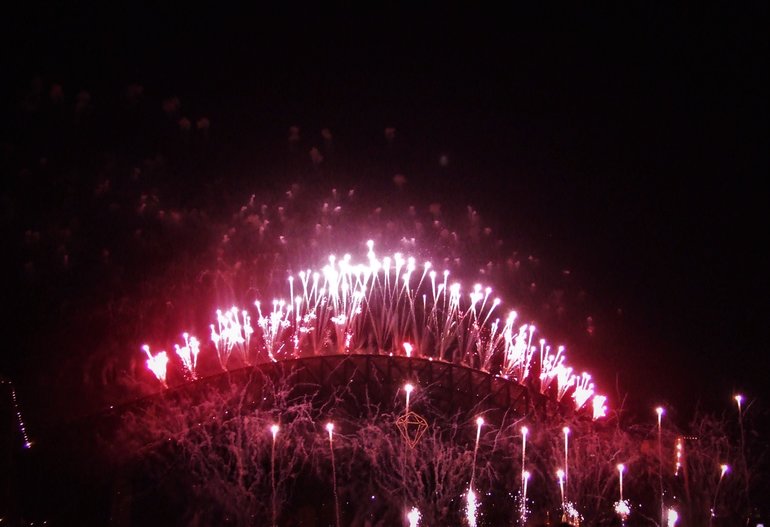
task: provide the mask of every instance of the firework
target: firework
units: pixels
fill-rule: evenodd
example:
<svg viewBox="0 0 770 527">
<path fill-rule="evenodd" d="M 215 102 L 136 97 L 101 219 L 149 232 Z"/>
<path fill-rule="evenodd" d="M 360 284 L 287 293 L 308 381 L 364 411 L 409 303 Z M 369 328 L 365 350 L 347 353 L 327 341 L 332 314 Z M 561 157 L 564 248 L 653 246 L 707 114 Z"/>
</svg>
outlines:
<svg viewBox="0 0 770 527">
<path fill-rule="evenodd" d="M 602 395 L 595 395 L 592 400 L 593 414 L 593 419 L 596 420 L 607 416 L 607 407 L 606 405 L 607 397 Z"/>
<path fill-rule="evenodd" d="M 477 527 L 477 498 L 475 493 L 472 488 L 469 488 L 466 497 L 466 519 L 468 523 L 469 527 Z"/>
<path fill-rule="evenodd" d="M 623 474 L 625 470 L 625 466 L 622 464 L 618 464 L 617 468 L 619 476 L 619 500 L 615 504 L 614 508 L 616 513 L 620 518 L 623 522 L 630 514 L 630 508 L 628 500 L 624 500 L 623 495 Z"/>
<path fill-rule="evenodd" d="M 8 384 L 10 388 L 11 399 L 17 423 L 18 429 L 23 440 L 23 444 L 24 448 L 28 449 L 32 447 L 32 443 L 28 435 L 25 424 L 18 402 L 15 387 L 11 381 L 0 378 L 0 384 Z"/>
<path fill-rule="evenodd" d="M 225 312 L 221 310 L 216 310 L 217 320 L 217 325 L 210 325 L 211 339 L 215 346 L 221 367 L 226 370 L 228 361 L 233 351 L 238 351 L 243 361 L 248 363 L 248 352 L 250 339 L 253 332 L 250 316 L 246 310 L 240 310 L 234 306 Z M 269 328 L 262 328 L 266 335 L 270 335 Z"/>
<path fill-rule="evenodd" d="M 407 515 L 407 519 L 409 522 L 409 527 L 418 527 L 421 516 L 419 510 L 414 506 Z"/>
<path fill-rule="evenodd" d="M 568 454 L 569 448 L 569 437 L 570 431 L 569 427 L 564 426 L 562 430 L 564 437 L 564 475 L 565 485 L 568 490 L 569 472 L 569 458 Z M 567 494 L 565 490 L 565 496 L 562 501 L 564 502 Z"/>
<path fill-rule="evenodd" d="M 280 429 L 279 425 L 274 424 L 269 428 L 272 435 L 271 454 L 271 479 L 272 501 L 272 523 L 273 527 L 277 526 L 276 525 L 277 514 L 276 493 L 275 470 L 275 446 L 277 435 Z"/>
<path fill-rule="evenodd" d="M 521 516 L 522 520 L 526 520 L 527 510 L 526 502 L 527 500 L 527 496 L 528 482 L 532 474 L 528 471 L 524 470 L 522 473 L 522 493 L 521 512 Z"/>
<path fill-rule="evenodd" d="M 511 310 L 503 322 L 495 315 L 502 301 L 493 297 L 491 288 L 476 284 L 464 295 L 461 283 L 450 283 L 448 270 L 438 274 L 429 261 L 418 266 L 416 259 L 399 253 L 379 259 L 375 253 L 373 241 L 368 241 L 367 263 L 354 263 L 349 254 L 338 259 L 333 254 L 321 271 L 304 270 L 288 278 L 289 300 L 273 299 L 271 309 L 264 310 L 261 301 L 254 301 L 259 342 L 255 351 L 259 360 L 275 361 L 285 358 L 332 353 L 376 353 L 400 350 L 408 357 L 418 356 L 458 363 L 523 383 L 531 377 L 538 359 L 540 389 L 545 393 L 555 384 L 555 396 L 560 400 L 571 390 L 576 409 L 582 408 L 594 394 L 594 386 L 586 372 L 578 378 L 566 364 L 565 348 L 560 345 L 554 354 L 544 339 L 540 338 L 539 357 L 534 357 L 538 347 L 531 345 L 537 328 L 532 324 L 516 325 L 517 313 Z M 249 364 L 253 329 L 247 309 L 216 310 L 216 323 L 209 326 L 221 368 L 226 369 L 232 354 L 236 352 L 242 363 Z M 185 346 L 177 349 L 187 376 L 196 376 L 198 342 L 185 336 Z M 594 418 L 604 416 L 606 398 L 594 398 Z"/>
<path fill-rule="evenodd" d="M 405 406 L 407 415 L 409 413 L 409 409 L 410 397 L 414 387 L 411 383 L 407 383 L 404 385 L 404 389 L 406 396 L 406 406 Z"/>
<path fill-rule="evenodd" d="M 709 526 L 713 525 L 713 519 L 716 515 L 715 510 L 718 496 L 722 481 L 725 475 L 729 470 L 729 466 L 726 464 L 720 464 L 720 474 L 710 511 L 709 520 Z"/>
<path fill-rule="evenodd" d="M 325 426 L 329 437 L 329 444 L 330 456 L 332 467 L 332 473 L 333 493 L 335 504 L 335 511 L 336 527 L 340 527 L 340 517 L 339 502 L 337 488 L 336 468 L 333 444 L 333 439 L 334 425 L 332 422 L 328 422 Z"/>
<path fill-rule="evenodd" d="M 183 334 L 183 338 L 185 342 L 184 346 L 175 345 L 176 354 L 180 357 L 185 372 L 189 377 L 193 379 L 197 378 L 197 359 L 200 352 L 200 345 L 198 340 L 185 332 Z"/>
<path fill-rule="evenodd" d="M 676 510 L 672 508 L 669 508 L 667 514 L 667 521 L 666 526 L 669 527 L 675 527 L 676 523 L 678 522 L 679 516 Z"/>
<path fill-rule="evenodd" d="M 151 353 L 149 345 L 144 344 L 142 349 L 148 357 L 146 363 L 148 368 L 156 377 L 165 388 L 166 384 L 166 377 L 167 373 L 168 357 L 165 351 L 161 351 L 154 355 Z"/>
<path fill-rule="evenodd" d="M 664 498 L 663 475 L 662 437 L 662 417 L 664 413 L 664 408 L 660 406 L 656 408 L 657 420 L 657 437 L 658 459 L 659 496 L 660 504 L 660 511 L 661 525 L 665 524 L 665 507 Z"/>
</svg>

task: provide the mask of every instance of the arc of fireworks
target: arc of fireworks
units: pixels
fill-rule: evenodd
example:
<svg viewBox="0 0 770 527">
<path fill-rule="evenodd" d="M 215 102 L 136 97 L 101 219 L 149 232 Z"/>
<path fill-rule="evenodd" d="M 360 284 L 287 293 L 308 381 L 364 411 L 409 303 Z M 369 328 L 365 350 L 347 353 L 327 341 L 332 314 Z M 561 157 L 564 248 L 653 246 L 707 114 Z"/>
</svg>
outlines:
<svg viewBox="0 0 770 527">
<path fill-rule="evenodd" d="M 368 243 L 367 264 L 354 263 L 349 254 L 338 260 L 333 254 L 321 271 L 304 270 L 298 273 L 298 285 L 293 275 L 288 278 L 290 300 L 274 299 L 271 309 L 264 310 L 260 302 L 256 300 L 256 328 L 261 339 L 257 352 L 271 362 L 304 354 L 347 353 L 368 349 L 372 351 L 403 350 L 407 357 L 419 355 L 462 364 L 489 372 L 495 363 L 503 377 L 522 383 L 532 376 L 534 361 L 539 360 L 540 389 L 545 393 L 554 385 L 558 401 L 570 392 L 576 409 L 582 409 L 592 397 L 594 419 L 606 416 L 605 396 L 595 395 L 590 374 L 575 375 L 567 364 L 563 345 L 558 347 L 555 354 L 542 338 L 539 348 L 532 344 L 536 331 L 534 324 L 516 324 L 517 313 L 511 310 L 504 322 L 493 316 L 502 300 L 493 296 L 491 288 L 476 284 L 464 295 L 460 283 L 449 283 L 449 271 L 444 271 L 442 280 L 429 262 L 424 262 L 420 273 L 415 259 L 399 254 L 378 259 L 371 239 Z M 244 364 L 250 364 L 251 338 L 255 331 L 248 310 L 232 307 L 226 311 L 216 310 L 216 323 L 210 325 L 211 336 L 221 367 L 226 370 L 232 353 L 236 353 Z M 185 337 L 185 346 L 176 348 L 188 376 L 195 378 L 199 343 Z M 162 359 L 148 355 L 148 366 L 161 381 Z"/>
</svg>

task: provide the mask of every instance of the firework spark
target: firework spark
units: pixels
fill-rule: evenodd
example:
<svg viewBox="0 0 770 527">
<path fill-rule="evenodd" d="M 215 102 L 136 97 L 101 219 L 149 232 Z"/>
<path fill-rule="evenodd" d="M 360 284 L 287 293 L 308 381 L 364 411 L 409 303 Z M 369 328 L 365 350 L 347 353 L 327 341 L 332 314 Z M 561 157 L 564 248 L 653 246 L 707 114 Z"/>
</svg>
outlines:
<svg viewBox="0 0 770 527">
<path fill-rule="evenodd" d="M 414 506 L 407 515 L 407 519 L 409 522 L 409 527 L 418 527 L 421 516 L 419 510 Z"/>
<path fill-rule="evenodd" d="M 198 339 L 185 332 L 183 334 L 183 338 L 185 342 L 184 346 L 175 345 L 175 350 L 182 362 L 185 372 L 190 378 L 195 379 L 197 378 L 197 359 L 200 352 L 200 345 Z"/>
<path fill-rule="evenodd" d="M 470 487 L 467 493 L 466 508 L 466 519 L 468 523 L 469 527 L 477 527 L 477 507 L 478 507 L 476 494 Z"/>
<path fill-rule="evenodd" d="M 151 353 L 149 345 L 144 344 L 141 349 L 146 353 L 148 358 L 146 363 L 149 370 L 150 369 L 163 386 L 166 387 L 166 383 L 167 367 L 169 359 L 165 351 L 161 351 L 154 355 Z"/>
</svg>

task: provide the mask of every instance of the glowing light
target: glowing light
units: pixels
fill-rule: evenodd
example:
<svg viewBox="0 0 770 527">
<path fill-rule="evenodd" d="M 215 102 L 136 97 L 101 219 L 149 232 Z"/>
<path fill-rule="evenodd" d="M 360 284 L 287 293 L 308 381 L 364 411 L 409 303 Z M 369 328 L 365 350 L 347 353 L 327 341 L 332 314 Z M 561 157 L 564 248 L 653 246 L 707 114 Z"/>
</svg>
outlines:
<svg viewBox="0 0 770 527">
<path fill-rule="evenodd" d="M 251 325 L 251 318 L 246 310 L 240 310 L 234 306 L 226 311 L 216 309 L 217 321 L 217 327 L 210 325 L 212 343 L 214 342 L 221 367 L 226 369 L 229 358 L 233 351 L 238 351 L 243 361 L 248 364 L 248 353 L 250 338 L 254 331 Z M 260 304 L 256 301 L 256 306 L 259 312 Z M 260 323 L 262 318 L 260 314 Z"/>
<path fill-rule="evenodd" d="M 575 383 L 575 388 L 573 394 L 576 410 L 582 408 L 594 393 L 594 384 L 590 382 L 591 374 L 583 373 L 580 378 L 576 378 Z"/>
<path fill-rule="evenodd" d="M 411 352 L 412 354 L 413 347 L 410 343 L 406 342 L 404 344 L 403 342 L 403 347 L 406 353 L 407 358 L 408 357 L 411 357 Z"/>
<path fill-rule="evenodd" d="M 466 517 L 469 527 L 477 527 L 477 500 L 475 492 L 470 488 L 467 493 Z"/>
<path fill-rule="evenodd" d="M 565 501 L 564 496 L 564 472 L 562 469 L 558 469 L 556 473 L 559 484 L 560 489 L 561 499 L 562 507 Z"/>
<path fill-rule="evenodd" d="M 406 394 L 406 411 L 408 414 L 409 410 L 410 398 L 411 394 L 414 389 L 414 386 L 410 383 L 408 383 L 404 385 L 404 390 Z"/>
<path fill-rule="evenodd" d="M 141 349 L 146 353 L 148 358 L 146 362 L 148 369 L 150 369 L 163 386 L 166 387 L 166 383 L 167 367 L 169 359 L 165 351 L 161 351 L 155 355 L 152 355 L 149 345 L 144 344 Z"/>
<path fill-rule="evenodd" d="M 679 516 L 676 510 L 672 508 L 670 508 L 669 510 L 668 508 L 667 519 L 667 527 L 675 527 L 676 523 L 678 522 Z"/>
<path fill-rule="evenodd" d="M 569 450 L 569 440 L 570 428 L 565 425 L 562 430 L 564 437 L 564 476 L 565 480 L 568 480 L 569 468 L 569 458 L 568 454 Z M 566 501 L 565 500 L 566 492 L 563 490 L 562 502 Z"/>
<path fill-rule="evenodd" d="M 721 486 L 722 481 L 725 475 L 729 470 L 729 466 L 726 464 L 720 464 L 720 475 L 715 492 L 710 512 L 709 525 L 711 526 L 713 522 L 713 519 L 716 515 L 715 511 L 716 507 L 717 500 Z"/>
<path fill-rule="evenodd" d="M 600 418 L 606 417 L 607 413 L 607 408 L 606 404 L 607 397 L 602 395 L 595 395 L 592 400 L 593 414 L 593 419 L 596 420 Z"/>
<path fill-rule="evenodd" d="M 329 437 L 329 445 L 332 468 L 333 495 L 335 504 L 335 511 L 336 527 L 340 527 L 340 514 L 338 493 L 337 488 L 336 467 L 333 443 L 333 437 L 334 425 L 332 422 L 328 422 L 325 426 Z M 375 499 L 373 495 L 371 499 Z"/>
<path fill-rule="evenodd" d="M 199 341 L 194 337 L 185 332 L 182 336 L 185 342 L 184 346 L 175 345 L 175 351 L 180 358 L 187 375 L 193 379 L 197 378 L 197 359 L 200 352 L 200 348 Z"/>
<path fill-rule="evenodd" d="M 275 424 L 274 424 L 270 426 L 270 430 L 273 438 L 274 441 L 280 429 L 279 425 Z"/>
<path fill-rule="evenodd" d="M 421 516 L 419 510 L 414 506 L 407 515 L 407 519 L 409 522 L 409 527 L 418 527 Z"/>
<path fill-rule="evenodd" d="M 631 510 L 630 511 L 630 506 L 628 500 L 622 500 L 615 503 L 614 509 L 616 513 L 621 519 L 624 522 L 630 514 Z"/>
<path fill-rule="evenodd" d="M 678 475 L 682 465 L 682 459 L 684 451 L 683 441 L 683 437 L 678 437 L 676 441 L 675 458 L 675 475 Z"/>
<path fill-rule="evenodd" d="M 524 479 L 524 474 L 526 473 L 525 469 L 526 457 L 526 450 L 528 430 L 527 426 L 521 426 L 522 440 L 522 460 L 521 465 L 523 485 L 525 485 Z"/>
</svg>

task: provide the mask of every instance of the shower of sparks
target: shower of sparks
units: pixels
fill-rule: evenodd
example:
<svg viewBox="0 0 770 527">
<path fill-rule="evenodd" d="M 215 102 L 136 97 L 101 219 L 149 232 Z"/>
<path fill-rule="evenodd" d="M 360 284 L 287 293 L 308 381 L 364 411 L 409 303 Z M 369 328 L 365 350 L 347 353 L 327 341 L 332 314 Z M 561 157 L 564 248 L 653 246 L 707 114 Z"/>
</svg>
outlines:
<svg viewBox="0 0 770 527">
<path fill-rule="evenodd" d="M 476 495 L 472 488 L 469 488 L 467 495 L 466 517 L 469 527 L 477 527 L 477 500 Z"/>
<path fill-rule="evenodd" d="M 14 385 L 10 380 L 0 379 L 0 384 L 5 384 L 9 385 L 11 400 L 16 419 L 18 429 L 22 438 L 24 448 L 28 449 L 32 447 L 32 443 L 28 435 L 25 423 L 18 403 L 16 391 Z"/>
<path fill-rule="evenodd" d="M 567 519 L 571 525 L 579 525 L 583 518 L 575 506 L 572 502 L 564 502 L 564 514 L 566 515 Z"/>
<path fill-rule="evenodd" d="M 419 510 L 414 506 L 407 515 L 407 519 L 409 522 L 409 527 L 418 527 L 421 516 Z"/>
<path fill-rule="evenodd" d="M 167 367 L 169 359 L 165 351 L 161 351 L 154 355 L 151 353 L 149 345 L 144 344 L 141 349 L 146 353 L 148 358 L 146 362 L 148 368 L 156 377 L 165 388 L 166 384 Z"/>
<path fill-rule="evenodd" d="M 607 397 L 602 395 L 595 395 L 592 400 L 593 414 L 593 419 L 596 420 L 607 416 L 607 407 L 606 405 Z"/>
<path fill-rule="evenodd" d="M 175 350 L 182 362 L 185 372 L 190 378 L 195 379 L 197 378 L 197 358 L 200 352 L 200 344 L 196 337 L 192 336 L 185 332 L 183 336 L 185 343 L 184 347 L 179 347 L 179 345 L 175 345 Z"/>
<path fill-rule="evenodd" d="M 615 503 L 614 509 L 616 513 L 622 521 L 625 521 L 630 514 L 631 510 L 630 511 L 630 506 L 628 500 L 622 500 Z"/>
<path fill-rule="evenodd" d="M 250 339 L 254 331 L 251 325 L 251 318 L 246 310 L 240 310 L 234 306 L 225 312 L 221 310 L 216 310 L 217 320 L 216 325 L 210 325 L 211 339 L 215 345 L 221 368 L 226 369 L 228 361 L 233 351 L 237 351 L 244 362 L 248 364 L 248 354 Z M 260 316 L 260 326 L 263 330 L 267 341 L 273 329 L 266 322 L 263 328 L 261 311 L 257 302 L 256 306 Z"/>
<path fill-rule="evenodd" d="M 523 489 L 522 493 L 521 514 L 521 519 L 526 519 L 527 511 L 526 503 L 527 501 L 527 494 L 528 482 L 532 474 L 528 471 L 524 470 L 522 473 L 522 477 Z"/>
<path fill-rule="evenodd" d="M 438 274 L 429 261 L 419 265 L 415 259 L 398 253 L 378 259 L 372 241 L 368 241 L 367 263 L 354 263 L 349 255 L 338 258 L 332 254 L 321 271 L 304 270 L 288 278 L 289 300 L 274 299 L 270 310 L 255 300 L 256 327 L 252 327 L 252 317 L 246 309 L 216 310 L 216 323 L 210 325 L 211 336 L 221 367 L 226 370 L 234 352 L 240 364 L 249 364 L 255 355 L 259 361 L 273 361 L 310 355 L 345 353 L 402 353 L 407 357 L 421 357 L 455 363 L 481 370 L 525 384 L 537 373 L 540 390 L 561 399 L 570 393 L 577 410 L 592 400 L 594 418 L 606 416 L 605 397 L 596 394 L 588 372 L 577 376 L 567 364 L 564 346 L 557 346 L 555 354 L 543 338 L 533 345 L 536 328 L 531 324 L 516 324 L 518 314 L 512 310 L 504 319 L 497 316 L 502 300 L 493 297 L 491 288 L 476 284 L 465 293 L 460 283 L 450 282 L 448 270 Z M 195 378 L 199 345 L 197 339 L 185 337 L 185 346 L 177 349 L 187 376 Z M 160 359 L 147 362 L 160 380 Z"/>
</svg>

